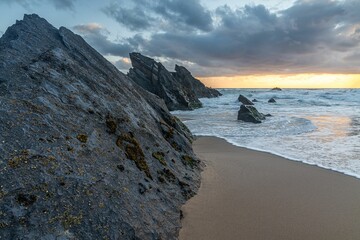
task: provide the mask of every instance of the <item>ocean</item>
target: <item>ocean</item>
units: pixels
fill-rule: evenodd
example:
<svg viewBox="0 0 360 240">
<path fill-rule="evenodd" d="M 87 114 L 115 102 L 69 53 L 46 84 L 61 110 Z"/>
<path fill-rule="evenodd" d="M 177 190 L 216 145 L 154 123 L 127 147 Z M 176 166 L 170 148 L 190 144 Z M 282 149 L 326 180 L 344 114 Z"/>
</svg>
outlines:
<svg viewBox="0 0 360 240">
<path fill-rule="evenodd" d="M 173 114 L 185 120 L 183 121 L 195 136 L 214 136 L 222 138 L 237 146 L 272 153 L 293 160 L 337 171 L 349 175 L 360 178 L 360 89 L 284 89 L 280 91 L 272 91 L 268 89 L 218 89 L 224 96 L 208 99 L 204 98 L 200 99 L 204 107 L 191 111 L 174 111 Z M 237 100 L 240 93 L 250 99 L 257 99 L 255 106 L 261 113 L 273 115 L 259 124 L 247 123 L 237 120 L 237 113 L 241 105 Z M 275 98 L 277 103 L 268 103 L 269 98 Z"/>
</svg>

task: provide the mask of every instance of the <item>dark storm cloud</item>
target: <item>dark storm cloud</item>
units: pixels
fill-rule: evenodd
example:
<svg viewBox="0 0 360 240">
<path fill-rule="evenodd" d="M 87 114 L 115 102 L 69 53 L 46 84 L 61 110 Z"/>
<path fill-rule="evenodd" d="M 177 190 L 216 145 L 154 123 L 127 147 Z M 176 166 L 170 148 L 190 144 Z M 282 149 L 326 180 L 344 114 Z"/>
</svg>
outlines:
<svg viewBox="0 0 360 240">
<path fill-rule="evenodd" d="M 201 5 L 198 0 L 133 0 L 129 6 L 124 6 L 124 4 L 119 2 L 112 3 L 103 10 L 109 16 L 113 18 L 122 25 L 133 31 L 139 31 L 147 29 L 167 30 L 171 29 L 184 30 L 188 31 L 193 30 L 209 31 L 212 30 L 212 18 L 210 12 Z"/>
<path fill-rule="evenodd" d="M 204 31 L 212 31 L 212 20 L 210 12 L 203 7 L 199 2 L 199 0 L 189 0 L 185 1 L 181 0 L 163 0 L 158 2 L 154 9 L 157 14 L 158 14 L 168 21 L 174 26 L 183 24 L 183 25 L 191 27 Z"/>
<path fill-rule="evenodd" d="M 298 0 L 291 7 L 276 13 L 270 11 L 263 5 L 253 5 L 235 9 L 226 5 L 219 7 L 211 12 L 203 7 L 198 0 L 181 1 L 177 0 L 134 0 L 124 4 L 115 3 L 104 10 L 106 14 L 133 31 L 139 31 L 138 34 L 122 43 L 111 43 L 102 30 L 85 34 L 86 39 L 103 53 L 126 57 L 129 51 L 139 51 L 152 57 L 170 60 L 186 65 L 198 75 L 224 75 L 272 72 L 279 73 L 323 72 L 334 73 L 360 73 L 358 66 L 360 59 L 360 2 L 355 0 L 336 1 L 330 0 Z"/>
<path fill-rule="evenodd" d="M 147 4 L 146 5 L 138 3 L 138 4 L 131 8 L 125 8 L 120 5 L 121 4 L 116 3 L 112 3 L 112 4 L 105 8 L 104 11 L 107 15 L 114 18 L 115 20 L 129 29 L 134 31 L 138 30 L 142 30 L 150 28 L 155 21 L 156 19 L 145 12 L 145 7 Z"/>
<path fill-rule="evenodd" d="M 268 72 L 280 73 L 303 72 L 360 72 L 359 66 L 352 64 L 360 58 L 359 54 L 353 54 L 360 51 L 359 43 L 360 37 L 360 4 L 356 1 L 344 1 L 318 0 L 316 1 L 298 1 L 291 7 L 275 14 L 270 12 L 267 8 L 261 5 L 233 9 L 225 5 L 216 9 L 213 14 L 216 23 L 211 31 L 186 34 L 180 31 L 169 31 L 162 33 L 153 33 L 150 38 L 146 39 L 139 37 L 130 40 L 137 45 L 137 49 L 143 49 L 144 53 L 154 57 L 166 57 L 181 61 L 195 63 L 191 69 L 200 69 L 204 71 L 199 75 L 210 75 L 214 72 L 221 74 L 255 73 Z M 164 8 L 170 8 L 165 4 Z"/>
<path fill-rule="evenodd" d="M 55 6 L 56 8 L 61 9 L 73 9 L 73 3 L 77 0 L 51 0 Z"/>
<path fill-rule="evenodd" d="M 0 0 L 0 2 L 4 2 L 10 4 L 18 4 L 28 9 L 32 9 L 40 4 L 46 4 L 50 3 L 54 5 L 56 7 L 54 8 L 66 10 L 67 9 L 73 9 L 73 3 L 77 0 Z"/>
<path fill-rule="evenodd" d="M 86 40 L 88 42 L 101 53 L 105 55 L 111 55 L 124 57 L 128 57 L 128 54 L 134 50 L 134 47 L 127 43 L 115 43 L 111 41 L 107 38 L 108 31 L 104 28 L 98 24 L 88 24 L 84 25 L 78 25 L 73 27 L 74 31 L 82 35 Z"/>
</svg>

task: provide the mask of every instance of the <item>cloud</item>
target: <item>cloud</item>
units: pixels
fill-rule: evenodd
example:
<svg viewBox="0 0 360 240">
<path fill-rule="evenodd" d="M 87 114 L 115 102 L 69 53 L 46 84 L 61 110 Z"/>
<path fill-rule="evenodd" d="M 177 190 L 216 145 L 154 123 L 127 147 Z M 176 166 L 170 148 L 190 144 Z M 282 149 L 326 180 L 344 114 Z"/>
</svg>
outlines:
<svg viewBox="0 0 360 240">
<path fill-rule="evenodd" d="M 162 0 L 157 3 L 153 10 L 167 21 L 171 23 L 172 26 L 176 25 L 186 27 L 186 26 L 192 28 L 204 31 L 211 31 L 213 26 L 212 25 L 212 20 L 210 12 L 203 7 L 199 2 L 199 0 L 189 0 L 185 1 L 181 0 Z"/>
<path fill-rule="evenodd" d="M 115 19 L 115 20 L 129 29 L 134 31 L 139 30 L 149 29 L 156 20 L 157 19 L 153 17 L 147 14 L 146 14 L 145 10 L 144 5 L 139 4 L 135 6 L 132 8 L 125 8 L 121 5 L 117 3 L 112 3 L 104 9 L 104 12 L 109 16 Z"/>
<path fill-rule="evenodd" d="M 84 37 L 91 45 L 101 53 L 105 55 L 111 55 L 115 56 L 128 57 L 129 52 L 134 51 L 134 47 L 128 43 L 124 42 L 120 42 L 116 43 L 109 40 L 107 36 L 110 32 L 108 30 L 97 23 L 91 23 L 89 24 L 79 25 L 73 26 L 73 30 Z"/>
<path fill-rule="evenodd" d="M 74 5 L 72 4 L 77 0 L 1 0 L 0 2 L 4 2 L 8 4 L 18 4 L 22 6 L 27 9 L 32 9 L 37 6 L 42 4 L 46 4 L 49 3 L 53 4 L 56 9 L 69 10 L 73 10 Z"/>
<path fill-rule="evenodd" d="M 120 60 L 116 61 L 114 64 L 116 67 L 123 71 L 127 72 L 131 67 L 131 62 L 129 58 L 120 58 Z"/>
<path fill-rule="evenodd" d="M 225 5 L 217 8 L 213 13 L 213 17 L 217 21 L 209 31 L 192 32 L 185 34 L 181 31 L 152 32 L 150 37 L 144 38 L 138 35 L 134 38 L 130 39 L 128 43 L 149 56 L 169 58 L 175 61 L 183 61 L 192 63 L 189 68 L 200 76 L 245 74 L 254 73 L 301 73 L 305 72 L 352 73 L 360 73 L 358 65 L 360 58 L 359 54 L 353 54 L 360 52 L 360 18 L 358 12 L 360 12 L 360 5 L 357 1 L 307 0 L 301 0 L 294 3 L 294 5 L 280 12 L 272 13 L 264 5 L 247 6 L 235 9 Z M 164 8 L 170 9 L 165 2 Z"/>
<path fill-rule="evenodd" d="M 72 4 L 77 0 L 51 0 L 57 9 L 73 9 L 74 5 Z"/>
<path fill-rule="evenodd" d="M 120 1 L 112 3 L 103 9 L 104 13 L 113 18 L 122 25 L 133 31 L 141 31 L 147 29 L 168 30 L 183 30 L 190 31 L 194 30 L 207 31 L 212 31 L 212 18 L 210 12 L 203 7 L 198 0 L 188 0 L 184 1 L 180 0 L 134 0 L 127 6 Z"/>
</svg>

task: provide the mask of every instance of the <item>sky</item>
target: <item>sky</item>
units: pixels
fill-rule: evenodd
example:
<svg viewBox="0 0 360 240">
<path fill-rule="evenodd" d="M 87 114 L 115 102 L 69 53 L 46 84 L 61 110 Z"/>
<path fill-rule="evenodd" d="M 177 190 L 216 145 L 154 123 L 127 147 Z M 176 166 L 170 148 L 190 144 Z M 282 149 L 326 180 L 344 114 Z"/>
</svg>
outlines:
<svg viewBox="0 0 360 240">
<path fill-rule="evenodd" d="M 64 26 L 85 38 L 87 42 L 125 73 L 131 66 L 128 56 L 129 52 L 136 51 L 160 61 L 170 70 L 174 69 L 175 64 L 183 65 L 208 86 L 215 87 L 292 87 L 296 88 L 329 87 L 360 87 L 360 0 L 354 0 L 228 0 L 55 0 L 0 0 L 0 36 L 4 33 L 8 26 L 23 18 L 23 14 L 35 13 L 46 19 L 56 27 Z"/>
</svg>

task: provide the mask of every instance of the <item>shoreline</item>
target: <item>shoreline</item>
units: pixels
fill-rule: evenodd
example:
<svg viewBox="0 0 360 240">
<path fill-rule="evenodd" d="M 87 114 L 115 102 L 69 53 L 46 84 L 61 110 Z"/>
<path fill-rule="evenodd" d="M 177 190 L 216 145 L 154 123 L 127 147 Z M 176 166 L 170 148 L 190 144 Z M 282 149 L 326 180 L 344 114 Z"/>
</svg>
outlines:
<svg viewBox="0 0 360 240">
<path fill-rule="evenodd" d="M 202 182 L 198 193 L 183 206 L 184 218 L 182 222 L 183 227 L 180 231 L 179 239 L 275 239 L 360 239 L 360 182 L 357 178 L 338 172 L 298 161 L 290 160 L 273 154 L 236 146 L 216 137 L 199 137 L 193 144 L 195 153 L 204 161 L 206 166 L 202 174 Z"/>
<path fill-rule="evenodd" d="M 350 172 L 346 172 L 346 171 L 333 168 L 309 162 L 305 160 L 298 159 L 289 157 L 279 153 L 274 152 L 256 148 L 238 145 L 234 142 L 227 139 L 225 137 L 213 135 L 195 135 L 196 139 L 201 138 L 217 138 L 223 140 L 227 143 L 235 147 L 254 151 L 264 153 L 270 154 L 278 157 L 283 158 L 289 161 L 293 161 L 297 162 L 311 166 L 316 167 L 334 172 L 342 174 L 346 176 L 356 178 L 354 179 L 360 180 L 360 175 Z M 193 120 L 191 119 L 186 119 L 189 120 Z"/>
</svg>

